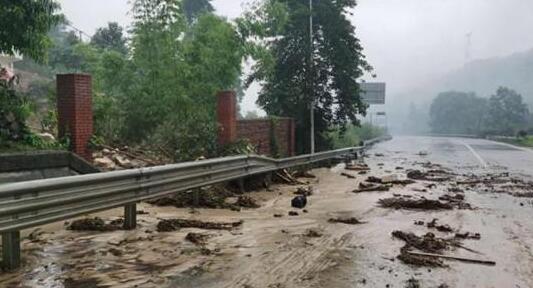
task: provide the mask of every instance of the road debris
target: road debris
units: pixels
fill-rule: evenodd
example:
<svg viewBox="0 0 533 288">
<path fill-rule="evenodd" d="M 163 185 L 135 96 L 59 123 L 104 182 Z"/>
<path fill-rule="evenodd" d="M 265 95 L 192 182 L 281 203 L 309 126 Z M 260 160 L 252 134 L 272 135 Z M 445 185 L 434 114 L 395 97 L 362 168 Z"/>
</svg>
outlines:
<svg viewBox="0 0 533 288">
<path fill-rule="evenodd" d="M 206 222 L 198 220 L 182 219 L 164 219 L 159 221 L 157 225 L 157 232 L 167 232 L 174 231 L 178 230 L 182 228 L 196 228 L 212 230 L 229 230 L 233 229 L 242 225 L 243 221 L 230 222 L 226 223 L 220 222 Z"/>
<path fill-rule="evenodd" d="M 244 196 L 239 196 L 237 200 L 234 204 L 235 205 L 239 207 L 248 208 L 259 208 L 260 206 L 252 197 L 243 195 Z"/>
<path fill-rule="evenodd" d="M 406 282 L 405 288 L 420 288 L 421 286 L 418 280 L 413 277 L 409 279 Z"/>
<path fill-rule="evenodd" d="M 391 187 L 390 185 L 381 184 L 367 183 L 361 182 L 360 184 L 359 182 L 359 187 L 358 189 L 351 191 L 355 193 L 368 192 L 378 192 L 389 191 Z"/>
<path fill-rule="evenodd" d="M 333 223 L 340 223 L 352 225 L 364 224 L 365 222 L 360 221 L 354 217 L 350 217 L 346 218 L 338 217 L 340 218 L 330 218 L 328 221 L 328 222 Z"/>
<path fill-rule="evenodd" d="M 419 170 L 412 170 L 407 172 L 407 178 L 414 180 L 432 181 L 435 182 L 442 182 L 452 180 L 450 179 L 452 178 L 447 175 L 442 176 L 442 173 L 437 173 L 423 172 Z"/>
<path fill-rule="evenodd" d="M 438 218 L 434 218 L 433 220 L 427 223 L 427 227 L 430 228 L 434 228 L 441 232 L 453 232 L 453 229 L 447 224 L 441 225 L 437 225 Z"/>
<path fill-rule="evenodd" d="M 299 187 L 298 186 L 297 191 L 294 192 L 295 195 L 299 195 L 310 196 L 313 194 L 313 187 L 311 186 L 306 186 L 304 187 Z"/>
<path fill-rule="evenodd" d="M 456 260 L 464 262 L 472 263 L 489 265 L 493 266 L 496 265 L 496 262 L 491 260 L 487 260 L 473 259 L 469 258 L 452 256 L 437 254 L 429 253 L 425 253 L 408 251 L 407 253 L 408 253 L 414 256 L 418 256 L 431 257 L 447 259 Z"/>
<path fill-rule="evenodd" d="M 102 219 L 98 217 L 92 218 L 87 218 L 75 220 L 68 225 L 67 229 L 74 231 L 98 231 L 105 232 L 114 231 L 118 230 L 123 229 L 123 219 L 119 219 L 111 221 L 107 223 Z"/>
<path fill-rule="evenodd" d="M 316 229 L 308 229 L 306 233 L 305 232 L 304 236 L 312 238 L 318 238 L 323 236 L 323 234 L 319 231 Z"/>
<path fill-rule="evenodd" d="M 381 199 L 378 202 L 379 205 L 386 208 L 405 209 L 435 210 L 449 210 L 454 208 L 451 204 L 442 202 L 437 200 L 431 200 L 423 198 L 424 199 L 409 199 L 402 197 L 394 197 Z"/>
<path fill-rule="evenodd" d="M 480 233 L 475 233 L 467 232 L 459 233 L 459 232 L 455 234 L 456 239 L 457 238 L 464 239 L 469 239 L 480 240 L 481 238 L 481 237 Z"/>
<path fill-rule="evenodd" d="M 206 245 L 207 241 L 212 235 L 207 234 L 190 232 L 186 235 L 185 239 L 192 243 L 196 245 L 202 245 L 200 246 Z"/>
<path fill-rule="evenodd" d="M 350 174 L 343 172 L 339 175 L 344 176 L 350 179 L 354 179 L 357 177 Z"/>
<path fill-rule="evenodd" d="M 358 171 L 368 171 L 371 169 L 365 164 L 349 164 L 345 166 L 346 171 L 347 170 Z"/>
</svg>

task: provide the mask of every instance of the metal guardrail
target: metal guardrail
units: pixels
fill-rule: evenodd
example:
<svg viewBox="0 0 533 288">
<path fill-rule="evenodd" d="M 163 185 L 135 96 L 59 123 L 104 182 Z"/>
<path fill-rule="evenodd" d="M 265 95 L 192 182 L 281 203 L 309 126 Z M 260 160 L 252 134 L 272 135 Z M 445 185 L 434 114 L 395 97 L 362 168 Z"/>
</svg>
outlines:
<svg viewBox="0 0 533 288">
<path fill-rule="evenodd" d="M 275 159 L 259 156 L 236 156 L 161 166 L 93 174 L 30 181 L 0 185 L 0 231 L 2 235 L 4 261 L 3 265 L 12 268 L 19 265 L 20 251 L 19 243 L 20 230 L 122 206 L 126 207 L 125 224 L 131 228 L 135 228 L 135 203 L 146 200 L 252 175 L 266 173 L 281 169 L 304 165 L 359 152 L 369 145 L 389 138 L 382 137 L 365 142 L 363 146 L 316 153 L 281 159 Z M 11 243 L 12 247 L 6 247 L 6 243 Z"/>
</svg>

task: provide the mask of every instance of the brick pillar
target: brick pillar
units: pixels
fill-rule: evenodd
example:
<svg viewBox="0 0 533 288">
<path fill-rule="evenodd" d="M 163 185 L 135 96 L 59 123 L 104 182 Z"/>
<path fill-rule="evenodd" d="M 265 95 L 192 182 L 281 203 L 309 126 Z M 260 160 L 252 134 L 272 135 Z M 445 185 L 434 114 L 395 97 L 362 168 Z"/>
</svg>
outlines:
<svg viewBox="0 0 533 288">
<path fill-rule="evenodd" d="M 290 118 L 289 123 L 289 132 L 288 130 L 289 136 L 289 152 L 288 150 L 289 156 L 295 156 L 295 122 L 294 118 Z"/>
<path fill-rule="evenodd" d="M 236 96 L 235 92 L 231 91 L 222 91 L 217 94 L 217 121 L 219 125 L 218 136 L 218 144 L 223 145 L 231 143 L 237 140 L 237 119 L 236 100 Z"/>
<path fill-rule="evenodd" d="M 67 135 L 70 137 L 71 150 L 75 153 L 88 160 L 91 160 L 91 153 L 88 148 L 88 143 L 93 133 L 92 95 L 92 91 L 91 76 L 86 74 L 63 74 L 57 76 L 57 97 L 58 119 L 58 127 L 59 137 L 61 138 Z"/>
</svg>

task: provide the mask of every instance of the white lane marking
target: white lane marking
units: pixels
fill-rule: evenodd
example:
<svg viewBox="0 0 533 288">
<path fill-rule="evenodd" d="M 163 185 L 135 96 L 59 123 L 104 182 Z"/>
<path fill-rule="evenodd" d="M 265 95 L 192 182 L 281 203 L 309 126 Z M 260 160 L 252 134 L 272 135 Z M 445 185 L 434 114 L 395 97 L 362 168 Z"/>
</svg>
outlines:
<svg viewBox="0 0 533 288">
<path fill-rule="evenodd" d="M 481 164 L 484 167 L 482 168 L 487 168 L 488 166 L 487 164 L 482 158 L 470 145 L 465 142 L 461 141 L 461 142 L 475 157 Z"/>
</svg>

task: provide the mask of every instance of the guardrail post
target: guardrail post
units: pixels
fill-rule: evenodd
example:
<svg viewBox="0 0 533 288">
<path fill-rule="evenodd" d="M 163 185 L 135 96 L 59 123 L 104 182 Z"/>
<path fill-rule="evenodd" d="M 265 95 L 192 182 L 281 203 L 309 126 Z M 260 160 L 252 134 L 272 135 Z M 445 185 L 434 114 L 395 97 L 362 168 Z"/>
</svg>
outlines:
<svg viewBox="0 0 533 288">
<path fill-rule="evenodd" d="M 193 205 L 196 209 L 197 208 L 200 206 L 200 196 L 201 188 L 196 188 L 192 190 L 193 196 Z"/>
<path fill-rule="evenodd" d="M 136 217 L 137 219 L 136 203 L 132 203 L 134 204 L 128 204 L 124 206 L 124 229 L 128 230 L 132 230 L 136 228 Z"/>
<path fill-rule="evenodd" d="M 20 237 L 20 231 L 13 231 L 11 232 L 6 232 L 2 233 L 2 265 L 4 269 L 9 271 L 14 270 L 20 267 L 21 262 Z"/>
<path fill-rule="evenodd" d="M 266 172 L 265 179 L 265 185 L 266 187 L 264 188 L 269 188 L 271 186 L 272 182 L 273 174 L 272 172 L 268 172 L 267 174 Z"/>
</svg>

